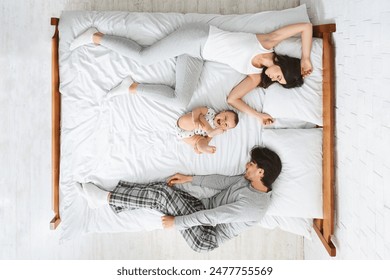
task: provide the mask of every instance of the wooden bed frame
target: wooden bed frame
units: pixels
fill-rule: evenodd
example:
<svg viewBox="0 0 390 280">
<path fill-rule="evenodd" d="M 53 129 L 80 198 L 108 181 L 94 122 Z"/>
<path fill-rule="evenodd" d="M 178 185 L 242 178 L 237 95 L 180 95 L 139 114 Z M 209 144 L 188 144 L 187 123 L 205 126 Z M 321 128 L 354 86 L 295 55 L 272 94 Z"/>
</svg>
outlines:
<svg viewBox="0 0 390 280">
<path fill-rule="evenodd" d="M 325 248 L 331 257 L 336 255 L 336 249 L 331 240 L 334 230 L 334 183 L 335 179 L 334 156 L 334 128 L 335 124 L 334 117 L 334 49 L 331 35 L 336 29 L 335 24 L 326 24 L 313 27 L 313 37 L 323 38 L 323 140 L 323 219 L 315 219 L 313 226 Z M 61 108 L 61 101 L 59 87 L 60 80 L 59 73 L 59 59 L 58 55 L 59 33 L 58 26 L 59 22 L 59 18 L 51 18 L 51 25 L 55 26 L 55 31 L 52 40 L 52 208 L 54 213 L 54 217 L 50 223 L 50 227 L 53 231 L 61 223 L 59 207 L 59 181 L 60 159 Z"/>
</svg>

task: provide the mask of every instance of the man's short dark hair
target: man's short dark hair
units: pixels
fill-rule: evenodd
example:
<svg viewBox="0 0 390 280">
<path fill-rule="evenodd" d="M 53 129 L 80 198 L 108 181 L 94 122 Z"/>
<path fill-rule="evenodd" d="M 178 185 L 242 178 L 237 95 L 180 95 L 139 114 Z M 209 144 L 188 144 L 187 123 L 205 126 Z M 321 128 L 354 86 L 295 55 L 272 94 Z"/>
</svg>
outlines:
<svg viewBox="0 0 390 280">
<path fill-rule="evenodd" d="M 270 190 L 272 190 L 272 185 L 273 183 L 279 175 L 282 169 L 282 164 L 279 156 L 273 151 L 267 148 L 263 147 L 254 147 L 250 153 L 252 162 L 256 163 L 257 167 L 264 170 L 264 176 L 261 180 L 266 187 Z"/>
</svg>

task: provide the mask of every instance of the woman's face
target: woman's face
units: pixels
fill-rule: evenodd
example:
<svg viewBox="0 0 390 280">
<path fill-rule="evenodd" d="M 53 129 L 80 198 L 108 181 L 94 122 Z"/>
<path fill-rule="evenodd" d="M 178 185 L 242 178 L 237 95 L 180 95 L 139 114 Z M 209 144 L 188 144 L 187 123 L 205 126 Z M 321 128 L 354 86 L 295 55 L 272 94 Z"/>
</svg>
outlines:
<svg viewBox="0 0 390 280">
<path fill-rule="evenodd" d="M 282 71 L 280 67 L 280 66 L 274 64 L 266 69 L 265 74 L 273 81 L 279 82 L 281 84 L 287 84 L 286 80 L 285 79 Z"/>
</svg>

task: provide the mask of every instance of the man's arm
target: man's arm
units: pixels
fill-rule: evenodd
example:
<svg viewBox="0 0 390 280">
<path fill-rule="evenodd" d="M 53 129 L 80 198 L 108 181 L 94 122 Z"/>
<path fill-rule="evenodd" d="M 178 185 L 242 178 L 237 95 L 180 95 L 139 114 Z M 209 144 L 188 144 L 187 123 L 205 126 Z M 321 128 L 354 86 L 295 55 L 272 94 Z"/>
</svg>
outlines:
<svg viewBox="0 0 390 280">
<path fill-rule="evenodd" d="M 243 222 L 256 221 L 260 218 L 258 214 L 260 212 L 256 209 L 248 207 L 248 201 L 244 200 L 240 200 L 233 203 L 220 206 L 213 209 L 199 211 L 189 215 L 179 216 L 174 217 L 174 223 L 175 227 L 179 230 L 201 225 L 208 226 L 215 226 L 218 224 L 222 224 Z"/>
<path fill-rule="evenodd" d="M 205 187 L 217 190 L 221 190 L 233 185 L 239 181 L 243 177 L 240 175 L 235 176 L 215 175 L 197 176 L 185 175 L 178 173 L 168 178 L 167 182 L 170 187 L 176 184 L 181 184 L 191 182 L 193 186 Z"/>
<path fill-rule="evenodd" d="M 242 175 L 233 176 L 217 175 L 207 175 L 203 176 L 193 176 L 192 181 L 192 185 L 203 187 L 205 187 L 217 190 L 222 190 L 235 184 L 241 179 L 242 179 Z"/>
</svg>

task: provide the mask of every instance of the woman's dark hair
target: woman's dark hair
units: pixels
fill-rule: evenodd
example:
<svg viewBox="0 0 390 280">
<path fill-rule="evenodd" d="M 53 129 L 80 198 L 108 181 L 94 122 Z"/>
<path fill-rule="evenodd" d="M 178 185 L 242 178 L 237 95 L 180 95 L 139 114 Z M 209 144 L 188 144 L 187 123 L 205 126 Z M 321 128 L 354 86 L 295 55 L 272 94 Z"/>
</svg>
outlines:
<svg viewBox="0 0 390 280">
<path fill-rule="evenodd" d="M 252 162 L 256 163 L 257 167 L 264 170 L 264 176 L 261 180 L 268 190 L 272 190 L 272 185 L 273 183 L 279 175 L 282 169 L 282 164 L 279 156 L 273 151 L 267 148 L 263 147 L 255 147 L 251 150 L 250 154 Z"/>
<path fill-rule="evenodd" d="M 303 85 L 303 78 L 301 74 L 301 68 L 300 59 L 283 55 L 277 55 L 275 52 L 274 59 L 274 64 L 280 66 L 282 72 L 285 79 L 287 83 L 285 84 L 280 84 L 285 88 L 290 88 L 299 87 Z M 272 84 L 276 82 L 271 80 L 265 73 L 268 67 L 264 67 L 261 76 L 261 81 L 259 85 L 260 87 L 267 88 Z"/>
</svg>

